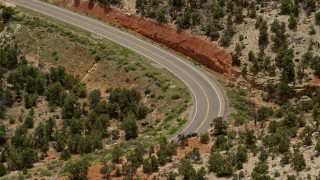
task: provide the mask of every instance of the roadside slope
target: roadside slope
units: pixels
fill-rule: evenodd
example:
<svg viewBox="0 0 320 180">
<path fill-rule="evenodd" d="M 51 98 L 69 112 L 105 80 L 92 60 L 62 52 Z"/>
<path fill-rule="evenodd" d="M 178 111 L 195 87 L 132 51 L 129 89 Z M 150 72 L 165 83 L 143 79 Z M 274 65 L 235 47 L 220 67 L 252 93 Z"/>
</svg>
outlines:
<svg viewBox="0 0 320 180">
<path fill-rule="evenodd" d="M 134 15 L 126 15 L 111 8 L 95 4 L 91 5 L 86 1 L 81 1 L 75 5 L 73 0 L 60 0 L 60 4 L 62 7 L 66 7 L 80 13 L 84 13 L 102 20 L 106 22 L 120 26 L 137 33 L 166 46 L 187 56 L 207 67 L 220 74 L 225 78 L 232 78 L 236 73 L 231 64 L 231 55 L 215 44 L 208 41 L 181 31 L 177 30 L 166 25 L 160 24 L 150 20 Z"/>
<path fill-rule="evenodd" d="M 206 131 L 210 128 L 210 124 L 213 118 L 220 116 L 224 116 L 225 112 L 226 101 L 222 90 L 221 89 L 219 84 L 210 76 L 205 72 L 202 71 L 186 60 L 147 42 L 120 30 L 100 22 L 100 21 L 62 9 L 52 5 L 38 1 L 32 1 L 10 0 L 10 2 L 39 12 L 56 18 L 70 24 L 81 28 L 98 35 L 104 38 L 109 39 L 142 55 L 159 64 L 171 72 L 183 81 L 187 85 L 193 96 L 194 102 L 194 110 L 188 122 L 180 131 L 186 134 L 193 132 L 201 133 Z"/>
</svg>

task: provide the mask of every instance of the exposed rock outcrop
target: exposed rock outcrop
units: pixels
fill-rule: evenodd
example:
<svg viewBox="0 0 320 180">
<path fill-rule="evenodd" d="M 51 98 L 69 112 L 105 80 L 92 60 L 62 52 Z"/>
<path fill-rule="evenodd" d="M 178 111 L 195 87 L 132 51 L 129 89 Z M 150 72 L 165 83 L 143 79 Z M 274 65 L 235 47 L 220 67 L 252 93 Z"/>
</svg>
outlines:
<svg viewBox="0 0 320 180">
<path fill-rule="evenodd" d="M 228 79 L 231 79 L 237 75 L 238 71 L 233 68 L 231 64 L 231 56 L 224 50 L 215 44 L 208 41 L 184 32 L 180 32 L 177 30 L 168 26 L 160 24 L 150 20 L 133 15 L 127 15 L 116 10 L 95 4 L 90 4 L 86 1 L 82 1 L 75 5 L 73 0 L 61 0 L 61 5 L 65 6 L 79 12 L 88 14 L 109 23 L 117 25 L 142 35 L 159 43 L 167 46 L 174 50 L 179 52 L 189 57 L 218 73 Z"/>
</svg>

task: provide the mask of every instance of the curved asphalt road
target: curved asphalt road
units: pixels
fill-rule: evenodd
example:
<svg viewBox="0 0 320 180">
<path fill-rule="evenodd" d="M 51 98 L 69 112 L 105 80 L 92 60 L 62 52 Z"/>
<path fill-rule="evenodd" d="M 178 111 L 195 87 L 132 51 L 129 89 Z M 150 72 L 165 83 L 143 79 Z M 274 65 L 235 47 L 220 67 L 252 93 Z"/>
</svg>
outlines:
<svg viewBox="0 0 320 180">
<path fill-rule="evenodd" d="M 191 63 L 179 56 L 162 49 L 158 46 L 154 45 L 142 40 L 137 37 L 94 19 L 42 2 L 35 0 L 8 0 L 8 2 L 42 13 L 83 29 L 115 42 L 140 54 L 152 60 L 167 69 L 183 81 L 187 85 L 193 96 L 194 105 L 193 111 L 187 124 L 176 133 L 171 139 L 175 139 L 179 133 L 188 134 L 193 132 L 202 133 L 210 129 L 210 124 L 215 117 L 221 117 L 225 115 L 226 100 L 223 92 L 216 80 L 205 72 L 196 67 Z"/>
</svg>

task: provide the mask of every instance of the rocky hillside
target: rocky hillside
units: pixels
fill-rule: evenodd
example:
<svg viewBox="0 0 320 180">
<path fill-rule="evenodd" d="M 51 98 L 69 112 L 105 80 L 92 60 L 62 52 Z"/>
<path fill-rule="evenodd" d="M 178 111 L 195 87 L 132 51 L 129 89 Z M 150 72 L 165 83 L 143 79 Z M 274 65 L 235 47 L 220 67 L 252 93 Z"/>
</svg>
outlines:
<svg viewBox="0 0 320 180">
<path fill-rule="evenodd" d="M 314 0 L 289 0 L 273 1 L 253 0 L 249 1 L 243 0 L 234 1 L 214 0 L 142 0 L 130 1 L 125 0 L 116 2 L 112 6 L 121 12 L 133 14 L 152 20 L 156 23 L 175 28 L 177 32 L 183 32 L 211 42 L 212 46 L 217 44 L 225 48 L 232 56 L 232 65 L 241 70 L 241 75 L 232 83 L 228 83 L 228 96 L 233 109 L 226 123 L 214 120 L 216 130 L 208 136 L 203 134 L 199 139 L 202 143 L 209 143 L 211 149 L 209 153 L 202 152 L 199 154 L 197 147 L 183 158 L 180 157 L 165 167 L 160 169 L 159 177 L 182 177 L 194 179 L 225 177 L 261 179 L 293 179 L 297 178 L 306 179 L 314 179 L 318 176 L 317 167 L 319 137 L 318 132 L 319 91 L 318 91 L 320 71 L 319 28 L 320 14 L 319 10 L 320 4 Z M 181 147 L 185 147 L 187 143 L 182 139 L 180 143 Z M 108 5 L 108 1 L 102 1 L 102 6 Z M 166 173 L 172 169 L 172 173 Z"/>
<path fill-rule="evenodd" d="M 172 38 L 171 34 L 162 34 L 161 28 L 170 29 L 171 33 L 188 35 L 198 39 L 214 47 L 218 45 L 222 47 L 231 54 L 228 69 L 240 69 L 241 75 L 231 82 L 226 83 L 227 93 L 232 108 L 229 117 L 225 119 L 219 118 L 213 119 L 214 128 L 212 132 L 199 135 L 195 138 L 181 137 L 178 143 L 169 143 L 163 138 L 159 139 L 159 146 L 155 147 L 135 148 L 129 153 L 124 153 L 117 146 L 111 151 L 111 155 L 96 164 L 94 172 L 107 178 L 120 178 L 124 176 L 130 179 L 134 177 L 162 179 L 215 179 L 219 178 L 230 179 L 319 179 L 320 143 L 319 129 L 320 117 L 320 92 L 319 88 L 320 66 L 320 35 L 320 13 L 319 9 L 320 3 L 315 0 L 281 0 L 277 1 L 249 0 L 140 0 L 133 1 L 125 0 L 116 1 L 110 0 L 92 1 L 52 0 L 49 1 L 115 24 L 136 32 L 185 54 L 201 49 L 201 45 L 194 49 L 180 49 L 176 47 L 188 40 Z M 142 21 L 149 23 L 147 27 L 138 23 Z M 219 58 L 213 52 L 208 58 Z M 194 60 L 199 61 L 199 56 L 191 56 Z M 212 68 L 221 74 L 226 73 Z M 171 47 L 170 42 L 176 45 Z M 91 174 L 94 170 L 88 169 Z M 148 31 L 149 26 L 153 32 Z M 205 64 L 207 60 L 200 61 Z"/>
</svg>

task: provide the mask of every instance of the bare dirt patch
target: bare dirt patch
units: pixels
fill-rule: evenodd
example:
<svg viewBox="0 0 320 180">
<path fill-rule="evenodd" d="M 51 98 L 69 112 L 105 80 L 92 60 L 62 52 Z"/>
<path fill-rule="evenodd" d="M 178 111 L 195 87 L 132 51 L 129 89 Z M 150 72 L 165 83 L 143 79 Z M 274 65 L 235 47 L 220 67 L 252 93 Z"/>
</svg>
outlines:
<svg viewBox="0 0 320 180">
<path fill-rule="evenodd" d="M 85 1 L 81 1 L 80 3 L 75 5 L 69 0 L 60 0 L 61 5 L 72 9 L 78 12 L 85 13 L 107 22 L 113 24 L 122 26 L 125 28 L 140 34 L 161 44 L 163 44 L 193 59 L 227 78 L 232 78 L 236 74 L 236 70 L 232 67 L 231 62 L 231 56 L 217 45 L 210 42 L 199 37 L 194 36 L 177 30 L 165 25 L 159 24 L 153 21 L 142 18 L 138 16 L 132 15 L 126 15 L 111 8 L 104 7 L 97 4 L 92 5 Z"/>
<path fill-rule="evenodd" d="M 92 165 L 89 169 L 88 174 L 88 176 L 87 176 L 89 180 L 98 180 L 102 179 L 101 180 L 103 179 L 103 175 L 100 173 L 100 169 L 104 166 L 101 164 L 94 164 L 96 165 Z"/>
<path fill-rule="evenodd" d="M 187 153 L 192 151 L 192 149 L 196 147 L 199 148 L 200 154 L 203 155 L 209 153 L 210 153 L 210 145 L 206 144 L 201 144 L 198 139 L 194 138 L 190 138 L 192 139 L 188 139 L 188 146 L 182 148 L 178 148 L 177 153 L 177 157 L 180 159 L 184 157 Z"/>
<path fill-rule="evenodd" d="M 150 61 L 130 51 L 112 43 L 97 40 L 97 39 L 92 40 L 90 35 L 66 25 L 53 21 L 49 18 L 36 16 L 36 13 L 23 10 L 22 13 L 25 17 L 22 21 L 14 22 L 12 26 L 22 23 L 22 27 L 15 35 L 15 41 L 19 42 L 19 49 L 26 58 L 30 65 L 38 66 L 41 71 L 48 72 L 51 67 L 56 67 L 60 65 L 66 68 L 67 72 L 80 78 L 86 85 L 88 92 L 94 89 L 101 89 L 103 99 L 108 100 L 108 93 L 105 91 L 109 88 L 134 88 L 141 93 L 142 101 L 154 111 L 144 119 L 150 123 L 149 127 L 143 127 L 139 129 L 144 135 L 149 135 L 148 143 L 155 143 L 157 133 L 167 132 L 169 128 L 179 123 L 178 117 L 182 117 L 187 118 L 190 107 L 192 104 L 190 95 L 182 82 L 169 72 L 161 68 L 149 64 Z M 53 144 L 50 144 L 50 150 L 44 159 L 34 164 L 35 168 L 30 170 L 26 176 L 40 177 L 58 176 L 59 171 L 64 168 L 64 162 L 59 160 L 59 153 L 53 150 Z M 61 127 L 63 120 L 61 114 L 62 108 L 58 107 L 54 108 L 50 108 L 45 96 L 38 97 L 37 105 L 33 107 L 34 113 L 34 126 L 37 127 L 39 123 L 47 121 L 50 116 L 55 119 L 57 127 Z M 4 123 L 8 128 L 12 137 L 14 131 L 23 121 L 27 116 L 30 110 L 24 107 L 24 99 L 15 103 L 12 108 L 8 109 Z M 97 164 L 90 167 L 89 174 L 89 179 L 102 179 L 100 172 L 102 165 Z M 120 128 L 114 120 L 110 127 L 115 129 Z M 141 176 L 145 179 L 152 179 L 150 175 L 144 175 L 142 172 Z M 176 94 L 180 94 L 180 99 L 174 99 L 171 97 Z M 120 131 L 121 136 L 117 142 L 122 141 L 124 132 Z M 72 155 L 72 159 L 80 158 L 79 154 Z M 9 119 L 16 120 L 14 124 L 10 124 Z M 101 162 L 100 157 L 97 157 L 94 162 Z M 111 144 L 104 144 L 106 148 L 110 148 Z M 163 119 L 166 117 L 172 115 L 171 119 Z M 68 179 L 64 176 L 58 179 Z M 157 128 L 150 128 L 155 124 Z M 100 61 L 95 57 L 101 57 Z M 28 131 L 32 133 L 34 129 Z M 15 175 L 10 173 L 8 176 Z"/>
<path fill-rule="evenodd" d="M 47 155 L 44 160 L 41 161 L 34 164 L 32 165 L 36 168 L 43 167 L 47 165 L 52 163 L 53 161 L 58 160 L 58 152 L 54 149 L 51 147 L 50 147 L 48 152 Z"/>
</svg>

